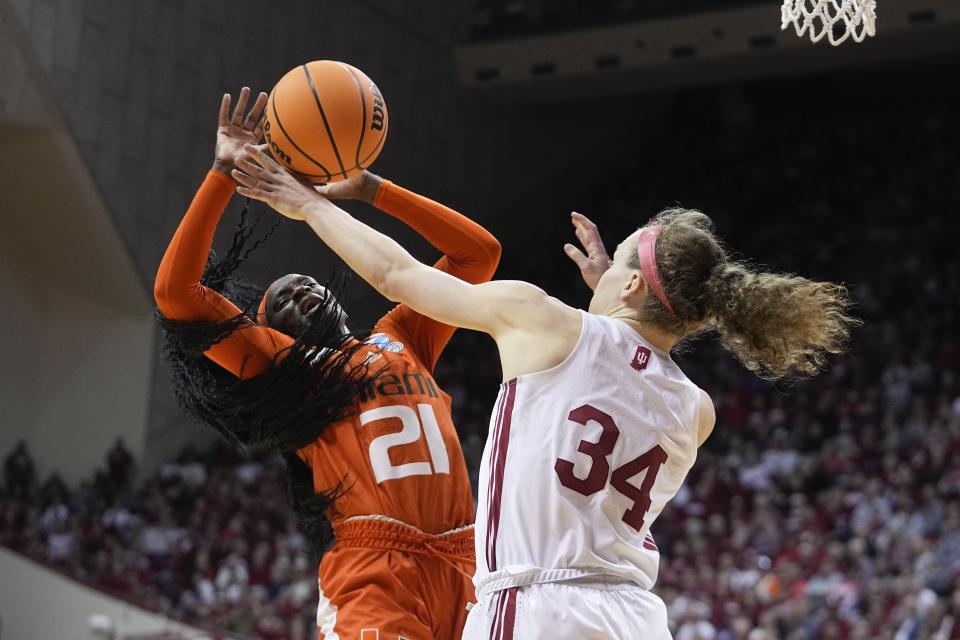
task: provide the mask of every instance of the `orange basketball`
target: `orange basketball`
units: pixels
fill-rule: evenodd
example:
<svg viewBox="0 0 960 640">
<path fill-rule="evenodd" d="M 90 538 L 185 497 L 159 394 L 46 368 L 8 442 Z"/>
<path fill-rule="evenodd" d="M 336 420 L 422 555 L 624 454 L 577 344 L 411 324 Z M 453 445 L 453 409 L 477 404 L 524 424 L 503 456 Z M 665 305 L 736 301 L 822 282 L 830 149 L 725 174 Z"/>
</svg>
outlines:
<svg viewBox="0 0 960 640">
<path fill-rule="evenodd" d="M 388 128 L 388 116 L 385 101 L 377 86 L 361 71 L 343 62 L 323 60 L 306 63 L 291 70 L 280 79 L 269 96 L 265 136 L 273 158 L 312 183 L 328 183 L 345 179 L 361 172 L 372 164 L 382 150 Z"/>
</svg>

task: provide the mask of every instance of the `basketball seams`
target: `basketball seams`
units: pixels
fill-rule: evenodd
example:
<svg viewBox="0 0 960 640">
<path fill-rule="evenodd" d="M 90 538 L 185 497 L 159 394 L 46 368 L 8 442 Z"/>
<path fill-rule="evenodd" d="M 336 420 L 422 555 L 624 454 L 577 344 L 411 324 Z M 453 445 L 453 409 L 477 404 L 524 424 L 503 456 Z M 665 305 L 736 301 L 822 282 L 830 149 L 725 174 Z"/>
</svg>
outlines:
<svg viewBox="0 0 960 640">
<path fill-rule="evenodd" d="M 273 113 L 274 120 L 277 124 L 284 136 L 299 153 L 320 168 L 324 172 L 324 176 L 328 182 L 332 179 L 332 174 L 324 165 L 305 152 L 287 132 L 281 121 L 276 106 L 277 92 L 275 88 L 272 96 L 271 103 L 271 109 Z M 322 177 L 318 174 L 308 174 L 298 171 L 297 172 L 303 175 L 313 177 Z"/>
<path fill-rule="evenodd" d="M 275 149 L 274 155 L 295 173 L 314 182 L 329 182 L 348 178 L 366 169 L 384 149 L 387 130 L 387 111 L 382 96 L 376 86 L 362 71 L 342 62 L 330 60 L 318 60 L 299 65 L 286 74 L 274 87 L 267 110 L 274 132 L 274 139 L 283 144 Z M 308 169 L 316 167 L 320 170 L 309 174 L 297 169 L 302 166 Z M 348 150 L 352 145 L 354 149 L 352 167 Z M 326 163 L 331 163 L 333 170 L 327 169 Z M 369 125 L 371 134 L 365 133 Z"/>
<path fill-rule="evenodd" d="M 346 171 L 329 123 L 311 74 L 306 64 L 300 66 L 305 74 L 312 92 L 318 109 L 322 119 L 333 150 L 342 174 L 345 178 L 349 177 Z"/>
<path fill-rule="evenodd" d="M 366 119 L 367 115 L 365 95 L 361 82 L 350 66 L 338 62 L 339 65 L 346 70 L 353 79 L 357 87 L 361 102 L 361 111 L 360 134 L 355 153 L 355 166 L 349 170 L 356 168 L 364 169 L 360 159 L 360 155 L 363 144 L 366 126 Z"/>
<path fill-rule="evenodd" d="M 367 160 L 376 155 L 379 151 L 386 137 L 387 127 L 385 126 L 384 131 L 379 140 L 377 144 L 371 152 L 361 160 L 358 164 L 362 169 L 362 165 L 367 162 Z"/>
</svg>

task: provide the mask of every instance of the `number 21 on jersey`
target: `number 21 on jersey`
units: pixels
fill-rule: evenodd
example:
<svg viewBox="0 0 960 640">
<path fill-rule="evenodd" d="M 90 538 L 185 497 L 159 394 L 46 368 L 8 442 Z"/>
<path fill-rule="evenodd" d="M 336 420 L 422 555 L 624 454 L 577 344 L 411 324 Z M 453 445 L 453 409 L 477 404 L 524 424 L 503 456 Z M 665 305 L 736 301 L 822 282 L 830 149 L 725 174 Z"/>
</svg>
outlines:
<svg viewBox="0 0 960 640">
<path fill-rule="evenodd" d="M 446 449 L 433 407 L 429 404 L 419 403 L 416 410 L 406 405 L 383 406 L 363 412 L 359 417 L 360 424 L 364 426 L 377 421 L 392 419 L 400 419 L 402 427 L 401 431 L 382 435 L 372 440 L 369 446 L 369 454 L 377 485 L 386 480 L 397 479 L 411 476 L 449 473 L 449 461 Z M 393 465 L 390 459 L 389 450 L 394 447 L 416 442 L 425 435 L 430 460 Z"/>
</svg>

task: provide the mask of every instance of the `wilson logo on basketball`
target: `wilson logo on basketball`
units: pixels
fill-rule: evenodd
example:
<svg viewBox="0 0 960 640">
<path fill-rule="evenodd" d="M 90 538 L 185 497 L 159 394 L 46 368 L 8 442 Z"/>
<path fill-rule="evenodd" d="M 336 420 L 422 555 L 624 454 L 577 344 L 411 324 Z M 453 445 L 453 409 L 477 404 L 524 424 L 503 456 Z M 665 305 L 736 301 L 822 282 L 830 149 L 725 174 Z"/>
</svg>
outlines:
<svg viewBox="0 0 960 640">
<path fill-rule="evenodd" d="M 383 97 L 376 85 L 370 83 L 370 92 L 374 99 L 371 124 L 370 127 L 372 130 L 381 131 L 383 128 L 385 114 Z"/>
<path fill-rule="evenodd" d="M 632 368 L 638 371 L 644 370 L 647 366 L 651 355 L 651 350 L 641 345 L 638 346 L 631 363 Z"/>
<path fill-rule="evenodd" d="M 273 156 L 288 165 L 292 163 L 292 158 L 280 148 L 278 144 L 272 139 L 270 131 L 271 127 L 269 120 L 266 121 L 264 128 L 264 135 L 266 140 L 269 145 Z"/>
</svg>

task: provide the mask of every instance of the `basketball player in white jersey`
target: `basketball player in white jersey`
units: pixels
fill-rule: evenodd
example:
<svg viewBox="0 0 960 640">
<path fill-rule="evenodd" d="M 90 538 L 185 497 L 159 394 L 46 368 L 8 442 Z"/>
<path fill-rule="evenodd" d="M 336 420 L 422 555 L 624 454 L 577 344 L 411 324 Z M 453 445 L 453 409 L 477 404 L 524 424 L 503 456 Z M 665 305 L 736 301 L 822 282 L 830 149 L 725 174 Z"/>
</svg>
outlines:
<svg viewBox="0 0 960 640">
<path fill-rule="evenodd" d="M 666 210 L 621 242 L 610 261 L 594 228 L 585 218 L 573 216 L 588 255 L 566 246 L 595 292 L 588 311 L 573 309 L 525 281 L 494 281 L 473 286 L 417 261 L 393 240 L 363 224 L 287 174 L 260 148 L 249 147 L 235 174 L 241 194 L 264 201 L 285 216 L 305 221 L 353 270 L 388 298 L 445 323 L 489 333 L 498 344 L 504 379 L 494 411 L 481 469 L 477 529 L 477 602 L 469 616 L 463 638 L 647 640 L 670 637 L 664 603 L 652 593 L 660 558 L 649 527 L 681 485 L 715 422 L 711 398 L 688 379 L 670 357 L 670 350 L 687 336 L 709 329 L 749 368 L 768 378 L 818 372 L 827 353 L 839 353 L 855 320 L 846 315 L 848 303 L 843 287 L 792 276 L 756 272 L 730 258 L 713 234 L 710 218 L 694 210 Z"/>
</svg>

